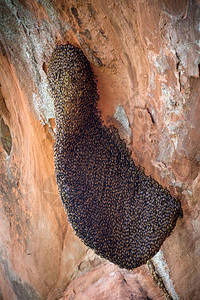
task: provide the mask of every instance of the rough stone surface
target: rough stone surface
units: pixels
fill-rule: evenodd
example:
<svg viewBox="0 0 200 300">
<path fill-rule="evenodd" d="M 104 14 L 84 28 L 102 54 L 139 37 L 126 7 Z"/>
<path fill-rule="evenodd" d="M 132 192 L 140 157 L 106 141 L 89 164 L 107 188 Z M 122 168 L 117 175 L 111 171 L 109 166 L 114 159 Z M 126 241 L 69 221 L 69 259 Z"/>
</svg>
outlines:
<svg viewBox="0 0 200 300">
<path fill-rule="evenodd" d="M 145 300 L 150 299 L 163 299 L 161 291 L 155 289 L 155 284 L 152 282 L 150 277 L 144 267 L 142 267 L 136 271 L 132 271 L 132 272 L 120 269 L 113 264 L 109 263 L 103 263 L 85 274 L 71 282 L 60 300 L 74 299 L 75 300 L 86 300 L 90 299 L 99 300 L 106 299 L 104 300 L 115 299 Z"/>
<path fill-rule="evenodd" d="M 137 1 L 119 0 L 99 1 L 92 0 L 80 1 L 49 1 L 1 0 L 0 15 L 0 65 L 1 69 L 0 78 L 1 87 L 0 100 L 0 269 L 0 299 L 55 299 L 61 297 L 64 288 L 71 282 L 64 294 L 65 299 L 78 299 L 72 293 L 73 287 L 85 299 L 90 299 L 88 295 L 93 294 L 95 299 L 119 299 L 121 294 L 126 299 L 131 299 L 131 292 L 136 299 L 163 299 L 162 294 L 153 282 L 145 266 L 131 272 L 120 269 L 97 258 L 76 238 L 69 225 L 58 195 L 54 174 L 53 154 L 54 120 L 53 102 L 48 92 L 46 76 L 46 64 L 56 44 L 69 42 L 80 46 L 90 61 L 97 76 L 100 99 L 99 107 L 105 122 L 115 124 L 133 152 L 135 162 L 145 167 L 146 172 L 171 190 L 172 194 L 181 199 L 184 214 L 184 218 L 180 220 L 171 236 L 167 239 L 162 248 L 162 255 L 155 256 L 154 263 L 166 286 L 174 299 L 200 299 L 200 250 L 199 246 L 200 230 L 199 202 L 200 188 L 200 106 L 199 102 L 200 84 L 200 2 L 187 0 Z M 125 113 L 116 115 L 117 107 L 122 107 Z M 130 125 L 123 129 L 125 114 Z M 112 268 L 115 285 L 110 278 Z"/>
</svg>

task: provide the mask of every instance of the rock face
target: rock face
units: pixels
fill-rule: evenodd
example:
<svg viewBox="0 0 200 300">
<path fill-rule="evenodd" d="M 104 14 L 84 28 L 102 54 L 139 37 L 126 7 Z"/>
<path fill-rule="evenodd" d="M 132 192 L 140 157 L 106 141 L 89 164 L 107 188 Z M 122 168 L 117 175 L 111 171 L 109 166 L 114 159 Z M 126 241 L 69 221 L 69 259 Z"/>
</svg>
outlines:
<svg viewBox="0 0 200 300">
<path fill-rule="evenodd" d="M 132 271 L 132 272 L 120 269 L 116 266 L 112 264 L 108 263 L 103 263 L 87 273 L 71 282 L 67 289 L 63 294 L 63 297 L 59 300 L 65 300 L 69 299 L 80 300 L 78 299 L 84 300 L 93 299 L 98 300 L 121 299 L 140 300 L 153 299 L 162 299 L 162 295 L 161 291 L 155 289 L 154 285 L 147 273 L 145 272 L 145 268 L 142 267 L 136 271 Z"/>
<path fill-rule="evenodd" d="M 69 43 L 80 46 L 91 63 L 98 80 L 98 89 L 100 97 L 99 108 L 106 124 L 114 124 L 132 151 L 135 162 L 140 165 L 160 183 L 168 187 L 173 195 L 181 199 L 184 216 L 178 223 L 174 231 L 162 246 L 162 251 L 154 257 L 153 262 L 169 293 L 175 299 L 200 299 L 200 251 L 198 242 L 200 233 L 199 199 L 200 191 L 200 106 L 199 102 L 200 84 L 200 1 L 174 1 L 170 0 L 154 1 L 72 1 L 17 1 L 2 0 L 0 9 L 1 13 L 0 30 L 1 43 L 0 104 L 0 252 L 0 299 L 55 299 L 61 297 L 64 288 L 71 282 L 63 297 L 67 299 L 79 299 L 71 293 L 73 288 L 81 284 L 83 288 L 78 290 L 83 299 L 90 299 L 89 294 L 94 295 L 93 299 L 116 299 L 116 292 L 108 279 L 112 269 L 114 281 L 126 279 L 127 285 L 120 284 L 121 299 L 144 299 L 148 297 L 161 300 L 163 297 L 151 278 L 145 266 L 131 272 L 119 269 L 111 264 L 107 264 L 89 252 L 74 234 L 67 222 L 67 218 L 59 198 L 55 181 L 53 155 L 54 131 L 54 118 L 53 103 L 47 87 L 46 64 L 56 44 Z M 94 274 L 101 280 L 102 284 L 94 285 Z M 129 275 L 132 276 L 131 287 L 127 288 Z M 139 286 L 143 286 L 143 292 L 139 291 Z M 139 276 L 134 286 L 135 276 Z"/>
</svg>

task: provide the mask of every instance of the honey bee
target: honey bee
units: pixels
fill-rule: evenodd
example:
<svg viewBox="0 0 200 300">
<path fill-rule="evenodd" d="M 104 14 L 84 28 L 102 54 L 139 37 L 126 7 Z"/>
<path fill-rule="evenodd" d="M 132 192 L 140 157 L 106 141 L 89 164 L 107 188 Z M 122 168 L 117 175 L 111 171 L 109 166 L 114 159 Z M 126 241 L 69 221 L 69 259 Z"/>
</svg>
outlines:
<svg viewBox="0 0 200 300">
<path fill-rule="evenodd" d="M 178 218 L 182 213 L 180 201 L 172 197 L 167 189 L 163 187 L 150 176 L 146 176 L 142 168 L 136 166 L 126 145 L 119 135 L 117 129 L 112 126 L 107 128 L 103 123 L 97 105 L 99 98 L 97 90 L 96 80 L 89 62 L 85 56 L 82 50 L 72 45 L 58 45 L 54 51 L 49 62 L 47 74 L 48 79 L 54 101 L 56 120 L 56 138 L 54 151 L 56 179 L 61 199 L 70 223 L 78 237 L 88 246 L 95 250 L 97 254 L 126 269 L 133 269 L 145 263 L 156 254 L 164 241 L 175 227 Z"/>
</svg>

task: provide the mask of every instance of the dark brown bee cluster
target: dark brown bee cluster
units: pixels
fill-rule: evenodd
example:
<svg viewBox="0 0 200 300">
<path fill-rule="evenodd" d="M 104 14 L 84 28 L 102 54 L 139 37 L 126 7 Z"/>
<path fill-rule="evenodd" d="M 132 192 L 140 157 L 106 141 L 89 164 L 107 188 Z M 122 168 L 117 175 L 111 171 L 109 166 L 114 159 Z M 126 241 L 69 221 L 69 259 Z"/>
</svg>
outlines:
<svg viewBox="0 0 200 300">
<path fill-rule="evenodd" d="M 154 256 L 175 226 L 177 219 L 182 213 L 180 202 L 171 196 L 168 190 L 164 188 L 152 178 L 145 175 L 143 171 L 135 165 L 130 153 L 127 149 L 125 144 L 120 138 L 117 131 L 114 127 L 103 126 L 97 106 L 98 96 L 96 82 L 90 64 L 80 49 L 70 45 L 60 45 L 54 50 L 48 66 L 48 78 L 55 104 L 56 126 L 55 159 L 55 165 L 57 181 L 61 198 L 71 224 L 76 233 L 86 245 L 92 248 L 98 254 L 123 268 L 132 269 L 146 263 L 148 259 Z"/>
</svg>

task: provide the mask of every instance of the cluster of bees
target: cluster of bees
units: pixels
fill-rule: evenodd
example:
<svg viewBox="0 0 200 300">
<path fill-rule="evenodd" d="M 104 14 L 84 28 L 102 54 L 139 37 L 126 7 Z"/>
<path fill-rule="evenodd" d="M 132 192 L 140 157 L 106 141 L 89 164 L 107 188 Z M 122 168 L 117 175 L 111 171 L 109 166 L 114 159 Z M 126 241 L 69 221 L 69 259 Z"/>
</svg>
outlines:
<svg viewBox="0 0 200 300">
<path fill-rule="evenodd" d="M 55 159 L 55 166 L 57 182 L 61 198 L 69 220 L 77 236 L 88 246 L 95 250 L 97 254 L 126 269 L 132 269 L 146 263 L 148 259 L 154 256 L 175 226 L 177 219 L 182 213 L 180 202 L 171 196 L 169 191 L 149 176 L 146 176 L 143 170 L 135 165 L 130 153 L 114 127 L 106 127 L 102 122 L 97 106 L 98 97 L 96 80 L 89 62 L 80 49 L 71 45 L 61 45 L 56 47 L 49 62 L 47 74 L 55 105 L 56 126 Z"/>
</svg>

